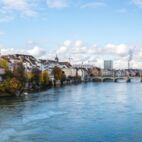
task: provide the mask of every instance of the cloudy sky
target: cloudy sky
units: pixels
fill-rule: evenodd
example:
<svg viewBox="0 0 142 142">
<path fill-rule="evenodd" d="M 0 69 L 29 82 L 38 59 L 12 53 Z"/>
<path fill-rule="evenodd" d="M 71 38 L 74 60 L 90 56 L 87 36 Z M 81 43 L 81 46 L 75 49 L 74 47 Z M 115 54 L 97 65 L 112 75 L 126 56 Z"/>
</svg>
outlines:
<svg viewBox="0 0 142 142">
<path fill-rule="evenodd" d="M 131 67 L 136 68 L 142 68 L 142 43 L 141 39 L 142 35 L 142 0 L 0 0 L 0 47 L 2 54 L 18 53 L 29 54 L 33 55 L 38 58 L 47 58 L 45 59 L 54 58 L 56 54 L 57 54 L 61 60 L 70 61 L 75 64 L 83 63 L 84 64 L 93 64 L 102 67 L 102 63 L 104 59 L 110 59 L 114 60 L 114 67 L 119 68 L 123 68 L 127 67 L 127 62 L 130 58 L 129 54 L 131 50 L 133 52 L 131 64 Z"/>
</svg>

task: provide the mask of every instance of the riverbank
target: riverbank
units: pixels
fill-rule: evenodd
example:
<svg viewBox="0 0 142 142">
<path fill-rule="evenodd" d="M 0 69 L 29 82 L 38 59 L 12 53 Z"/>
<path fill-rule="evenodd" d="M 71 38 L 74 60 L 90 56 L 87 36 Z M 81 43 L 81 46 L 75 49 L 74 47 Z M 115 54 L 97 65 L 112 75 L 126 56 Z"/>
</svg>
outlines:
<svg viewBox="0 0 142 142">
<path fill-rule="evenodd" d="M 60 82 L 62 81 L 51 82 L 46 86 L 41 86 L 43 87 L 39 86 L 34 87 L 36 88 L 30 88 L 30 90 L 28 86 L 26 89 L 16 90 L 15 89 L 15 93 L 11 92 L 13 93 L 8 93 L 11 91 L 7 92 L 0 92 L 0 97 L 8 97 L 19 96 L 28 95 L 30 93 L 34 93 L 46 91 L 52 88 L 60 87 L 73 84 L 79 84 L 83 82 L 84 81 L 78 80 L 74 80 L 70 81 L 66 81 Z"/>
<path fill-rule="evenodd" d="M 74 85 L 83 83 L 94 82 L 99 83 L 103 81 L 99 80 L 88 80 L 84 81 L 78 80 L 67 80 L 65 81 L 55 81 L 51 82 L 50 80 L 50 83 L 46 86 L 37 86 L 34 88 L 29 89 L 28 87 L 28 89 L 24 89 L 15 91 L 15 95 L 13 92 L 12 94 L 8 93 L 4 92 L 6 93 L 0 93 L 0 97 L 7 97 L 20 96 L 29 95 L 27 94 L 42 92 L 46 91 L 52 88 L 67 86 L 68 84 L 68 86 L 74 84 Z M 124 83 L 129 83 L 134 81 L 135 82 L 141 82 L 141 79 L 136 78 L 134 79 L 132 81 L 132 79 L 128 81 L 124 79 L 117 80 L 117 84 L 118 83 L 121 83 L 126 82 Z M 115 81 L 112 79 L 107 79 L 102 82 L 112 82 L 116 83 L 116 81 Z"/>
</svg>

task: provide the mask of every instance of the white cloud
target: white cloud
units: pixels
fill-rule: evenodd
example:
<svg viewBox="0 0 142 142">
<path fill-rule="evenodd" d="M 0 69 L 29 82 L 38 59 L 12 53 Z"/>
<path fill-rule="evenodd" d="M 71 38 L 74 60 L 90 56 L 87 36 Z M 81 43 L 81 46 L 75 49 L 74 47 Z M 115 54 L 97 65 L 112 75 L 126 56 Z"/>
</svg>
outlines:
<svg viewBox="0 0 142 142">
<path fill-rule="evenodd" d="M 83 42 L 81 40 L 77 40 L 77 42 L 76 40 L 74 44 L 76 48 L 77 47 L 83 46 Z"/>
<path fill-rule="evenodd" d="M 69 40 L 65 40 L 64 43 L 65 46 L 70 46 L 71 45 L 71 41 Z"/>
<path fill-rule="evenodd" d="M 95 1 L 97 2 L 92 2 L 86 3 L 81 6 L 81 8 L 92 8 L 105 7 L 106 5 L 104 2 L 100 1 Z"/>
<path fill-rule="evenodd" d="M 137 6 L 142 8 L 142 0 L 132 0 L 133 3 Z"/>
<path fill-rule="evenodd" d="M 61 54 L 67 51 L 67 47 L 65 46 L 61 46 L 59 50 L 55 53 L 60 54 Z"/>
<path fill-rule="evenodd" d="M 43 19 L 47 19 L 42 17 L 45 17 L 43 11 L 44 13 L 47 8 L 48 5 L 48 8 L 55 8 L 59 9 L 67 7 L 70 5 L 69 0 L 0 0 L 0 22 L 8 22 L 18 17 L 37 17 L 39 14 L 42 18 Z"/>
<path fill-rule="evenodd" d="M 7 48 L 2 45 L 0 45 L 0 47 L 2 55 L 15 54 L 24 54 L 31 55 L 37 58 L 41 58 L 45 56 L 43 55 L 46 55 L 46 51 L 38 46 L 34 46 L 34 47 L 27 50 L 25 49 L 21 49 Z"/>
<path fill-rule="evenodd" d="M 60 60 L 67 61 L 69 61 L 70 57 L 72 59 L 71 62 L 73 64 L 82 64 L 82 62 L 85 64 L 92 64 L 101 67 L 103 67 L 103 60 L 110 59 L 114 60 L 114 67 L 117 68 L 127 68 L 128 64 L 129 54 L 131 48 L 134 54 L 133 58 L 131 62 L 131 67 L 140 68 L 142 68 L 142 52 L 141 48 L 139 48 L 135 51 L 131 46 L 124 44 L 107 44 L 101 47 L 96 45 L 90 46 L 86 45 L 83 41 L 79 40 L 73 41 L 68 40 L 71 42 L 66 42 L 70 44 L 67 44 L 63 43 L 63 45 L 59 47 L 55 50 L 47 54 L 47 57 L 50 58 L 54 59 L 54 58 L 56 54 L 59 56 Z"/>
<path fill-rule="evenodd" d="M 17 0 L 19 1 L 15 0 L 2 0 L 4 7 L 11 9 L 20 10 L 24 10 L 29 8 L 27 7 L 29 7 L 27 2 L 25 1 L 27 0 Z"/>
<path fill-rule="evenodd" d="M 35 9 L 34 11 L 34 4 L 35 0 L 29 0 L 31 1 L 27 0 L 1 0 L 0 3 L 0 20 L 1 18 L 0 22 L 6 22 L 14 19 L 14 16 L 18 15 L 27 16 L 32 17 L 30 16 L 35 16 L 37 13 Z"/>
<path fill-rule="evenodd" d="M 47 0 L 47 4 L 49 8 L 60 8 L 58 9 L 68 7 L 68 1 L 66 0 Z"/>
<path fill-rule="evenodd" d="M 127 45 L 123 44 L 116 45 L 112 44 L 107 44 L 105 48 L 105 53 L 117 55 L 122 56 L 120 57 L 128 55 L 129 49 L 129 47 Z"/>
<path fill-rule="evenodd" d="M 11 11 L 15 10 L 18 11 L 27 16 L 34 16 L 36 13 L 32 8 L 29 1 L 25 0 L 2 0 L 3 8 L 4 9 L 9 10 L 13 10 Z"/>
<path fill-rule="evenodd" d="M 17 54 L 15 53 L 22 54 L 26 54 L 35 56 L 37 58 L 54 59 L 56 55 L 57 54 L 60 60 L 63 61 L 70 61 L 71 58 L 71 64 L 82 64 L 82 62 L 85 64 L 92 64 L 99 67 L 103 67 L 103 60 L 110 59 L 114 61 L 114 68 L 127 68 L 128 64 L 129 54 L 130 48 L 133 52 L 133 57 L 131 61 L 131 67 L 136 68 L 141 68 L 142 70 L 142 50 L 140 46 L 139 46 L 136 48 L 132 48 L 132 45 L 120 44 L 114 44 L 110 43 L 102 46 L 94 45 L 86 45 L 83 41 L 79 40 L 74 41 L 68 40 L 66 40 L 66 41 L 62 43 L 64 44 L 56 49 L 46 52 L 46 50 L 36 45 L 33 45 L 30 49 L 26 50 L 27 49 L 20 50 L 22 49 L 17 49 L 17 50 L 12 48 L 10 49 L 6 48 L 2 45 L 0 45 L 0 47 L 3 55 L 4 54 Z M 28 42 L 31 43 L 32 41 Z"/>
<path fill-rule="evenodd" d="M 32 47 L 34 48 L 28 50 L 27 53 L 36 57 L 39 58 L 45 55 L 46 54 L 45 50 L 44 50 L 41 48 L 37 46 Z"/>
<path fill-rule="evenodd" d="M 0 22 L 8 22 L 18 17 L 35 17 L 39 15 L 45 20 L 46 14 L 44 13 L 47 9 L 47 7 L 50 8 L 60 9 L 72 6 L 75 7 L 88 8 L 92 8 L 103 7 L 107 5 L 102 1 L 100 1 L 84 3 L 83 0 L 78 1 L 72 0 L 0 0 Z"/>
<path fill-rule="evenodd" d="M 4 46 L 0 46 L 1 50 L 1 54 L 4 55 L 6 55 L 10 53 L 11 54 L 15 54 L 19 52 L 15 52 L 17 51 L 13 48 L 5 48 Z"/>
</svg>

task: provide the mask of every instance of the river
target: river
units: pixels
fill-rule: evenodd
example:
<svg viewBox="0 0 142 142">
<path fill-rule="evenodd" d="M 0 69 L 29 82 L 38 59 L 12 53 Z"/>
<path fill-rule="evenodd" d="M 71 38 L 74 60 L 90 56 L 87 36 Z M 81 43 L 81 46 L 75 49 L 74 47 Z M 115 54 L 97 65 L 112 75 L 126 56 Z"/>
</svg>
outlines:
<svg viewBox="0 0 142 142">
<path fill-rule="evenodd" d="M 7 98 L 0 98 L 0 142 L 141 142 L 142 140 L 142 83 L 89 83 L 83 84 L 75 85 L 65 86 L 61 88 L 51 89 L 45 92 L 32 94 L 28 96 L 23 97 Z"/>
</svg>

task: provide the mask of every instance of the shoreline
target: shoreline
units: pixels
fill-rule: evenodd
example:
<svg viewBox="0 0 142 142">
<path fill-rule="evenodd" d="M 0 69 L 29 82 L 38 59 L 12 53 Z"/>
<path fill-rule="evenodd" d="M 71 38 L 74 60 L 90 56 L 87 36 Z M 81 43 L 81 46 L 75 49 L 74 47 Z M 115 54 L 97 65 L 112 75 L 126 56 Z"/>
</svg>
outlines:
<svg viewBox="0 0 142 142">
<path fill-rule="evenodd" d="M 65 83 L 62 84 L 60 83 L 61 84 L 51 85 L 46 88 L 35 89 L 26 91 L 22 91 L 22 93 L 18 94 L 17 95 L 18 91 L 14 94 L 12 94 L 5 92 L 7 93 L 2 93 L 2 95 L 0 95 L 0 98 L 9 97 L 15 97 L 26 96 L 24 93 L 27 93 L 27 96 L 30 94 L 35 93 L 47 91 L 51 89 L 65 87 L 63 86 L 75 85 L 83 83 L 87 83 L 92 81 L 86 81 L 88 82 L 82 81 L 75 81 L 77 82 Z"/>
<path fill-rule="evenodd" d="M 61 88 L 65 86 L 74 85 L 78 85 L 84 83 L 91 83 L 91 82 L 99 84 L 97 83 L 117 83 L 113 81 L 111 81 L 109 80 L 104 82 L 100 81 L 80 81 L 68 83 L 58 84 L 49 86 L 46 88 L 35 89 L 34 91 L 34 89 L 32 90 L 24 91 L 20 94 L 15 94 L 19 92 L 16 92 L 13 96 L 13 94 L 6 93 L 2 93 L 2 95 L 0 95 L 0 98 L 10 97 L 14 97 L 27 96 L 30 94 L 34 93 L 43 92 L 47 91 L 51 89 Z M 129 82 L 124 81 L 122 82 L 116 82 L 118 83 L 131 83 Z M 26 93 L 28 94 L 23 94 Z M 137 81 L 136 83 L 138 83 Z M 139 83 L 141 83 L 140 81 Z"/>
</svg>

